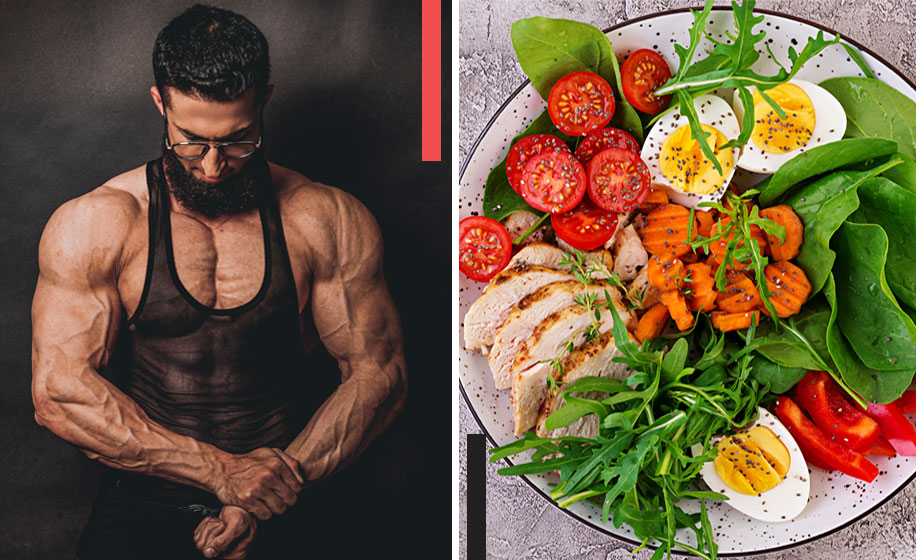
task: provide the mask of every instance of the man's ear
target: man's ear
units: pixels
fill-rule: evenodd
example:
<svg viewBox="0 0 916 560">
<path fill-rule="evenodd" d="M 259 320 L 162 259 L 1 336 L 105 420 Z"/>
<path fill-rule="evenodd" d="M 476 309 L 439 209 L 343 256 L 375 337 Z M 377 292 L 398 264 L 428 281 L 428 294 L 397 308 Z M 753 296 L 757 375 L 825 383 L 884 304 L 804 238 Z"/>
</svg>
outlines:
<svg viewBox="0 0 916 560">
<path fill-rule="evenodd" d="M 165 117 L 165 109 L 163 100 L 160 92 L 156 86 L 152 86 L 150 89 L 150 93 L 153 100 L 157 108 L 162 116 Z"/>
<path fill-rule="evenodd" d="M 262 101 L 261 106 L 262 110 L 265 105 L 266 105 L 272 94 L 275 86 L 271 83 L 267 88 L 266 92 Z"/>
</svg>

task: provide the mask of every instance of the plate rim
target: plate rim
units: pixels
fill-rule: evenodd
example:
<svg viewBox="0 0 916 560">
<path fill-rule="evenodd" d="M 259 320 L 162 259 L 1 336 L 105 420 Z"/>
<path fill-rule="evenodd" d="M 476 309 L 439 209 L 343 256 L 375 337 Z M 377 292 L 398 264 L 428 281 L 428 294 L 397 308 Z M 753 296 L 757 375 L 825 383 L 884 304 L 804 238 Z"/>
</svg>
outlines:
<svg viewBox="0 0 916 560">
<path fill-rule="evenodd" d="M 846 522 L 817 535 L 799 541 L 754 551 L 718 553 L 717 557 L 726 558 L 740 558 L 789 550 L 827 537 L 847 528 L 868 516 L 896 496 L 916 479 L 916 470 L 905 482 L 874 505 Z M 803 17 L 768 9 L 759 9 L 755 7 L 754 13 L 781 17 L 797 22 L 806 24 L 823 31 L 838 36 L 845 42 L 865 52 L 895 72 L 908 85 L 916 91 L 916 83 L 883 57 L 861 43 L 826 26 Z M 459 188 L 465 172 L 480 143 L 497 119 L 517 95 L 529 84 L 530 80 L 526 78 L 507 98 L 488 121 L 471 146 L 466 157 L 459 170 Z M 538 494 L 545 498 L 549 504 L 582 525 L 634 546 L 640 546 L 643 542 L 613 533 L 603 527 L 589 523 L 569 510 L 561 507 L 526 476 L 521 476 L 522 480 Z M 623 21 L 601 30 L 606 34 L 625 26 L 642 21 L 663 16 L 701 10 L 703 7 L 680 7 L 647 14 Z M 486 428 L 472 405 L 459 376 L 458 383 L 463 400 L 473 417 L 492 447 L 498 447 L 494 439 Z M 732 11 L 730 6 L 713 6 L 712 11 Z M 685 557 L 691 556 L 687 552 L 676 550 L 671 553 L 676 556 Z M 654 550 L 658 547 L 648 543 L 645 547 Z M 504 458 L 504 462 L 515 465 L 510 459 Z"/>
</svg>

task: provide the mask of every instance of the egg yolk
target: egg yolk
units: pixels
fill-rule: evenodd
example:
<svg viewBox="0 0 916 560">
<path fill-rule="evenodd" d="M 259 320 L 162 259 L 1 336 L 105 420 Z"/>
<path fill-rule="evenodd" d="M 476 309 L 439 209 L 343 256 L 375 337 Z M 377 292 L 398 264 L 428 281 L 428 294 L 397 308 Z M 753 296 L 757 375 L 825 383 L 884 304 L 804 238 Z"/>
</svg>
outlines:
<svg viewBox="0 0 916 560">
<path fill-rule="evenodd" d="M 777 486 L 785 477 L 791 461 L 788 449 L 773 431 L 764 426 L 757 426 L 749 430 L 722 438 L 718 446 L 718 454 L 714 460 L 714 466 L 719 477 L 732 489 L 742 494 L 755 495 L 765 492 Z"/>
<path fill-rule="evenodd" d="M 781 119 L 768 102 L 763 99 L 759 92 L 755 92 L 753 96 L 755 123 L 751 139 L 757 147 L 767 153 L 785 153 L 805 146 L 810 139 L 815 126 L 816 119 L 814 106 L 810 98 L 802 88 L 794 84 L 785 83 L 765 91 L 767 95 L 782 108 L 787 118 Z"/>
<path fill-rule="evenodd" d="M 723 185 L 733 166 L 733 151 L 729 149 L 720 151 L 719 148 L 727 142 L 725 135 L 714 127 L 703 123 L 702 129 L 710 134 L 706 140 L 716 156 L 722 169 L 721 175 L 711 160 L 704 155 L 698 141 L 692 138 L 690 127 L 686 125 L 679 128 L 669 135 L 663 144 L 659 158 L 661 174 L 667 179 L 671 186 L 687 193 L 709 194 L 715 192 Z"/>
</svg>

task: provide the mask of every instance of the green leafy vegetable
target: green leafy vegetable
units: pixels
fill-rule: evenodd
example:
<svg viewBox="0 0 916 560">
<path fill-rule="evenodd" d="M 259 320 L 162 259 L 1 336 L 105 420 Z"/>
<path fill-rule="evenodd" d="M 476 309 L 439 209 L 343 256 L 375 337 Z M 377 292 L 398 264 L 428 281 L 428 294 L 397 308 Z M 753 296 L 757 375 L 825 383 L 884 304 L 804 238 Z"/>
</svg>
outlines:
<svg viewBox="0 0 916 560">
<path fill-rule="evenodd" d="M 885 177 L 911 192 L 916 193 L 916 162 L 910 157 L 898 152 L 890 157 L 889 161 L 897 161 L 899 164 L 883 172 L 881 176 Z"/>
<path fill-rule="evenodd" d="M 836 321 L 838 310 L 834 277 L 832 273 L 828 277 L 823 292 L 832 310 L 827 333 L 827 344 L 832 358 L 844 380 L 856 393 L 869 402 L 886 403 L 899 398 L 911 383 L 914 375 L 914 370 L 877 371 L 869 368 L 862 363 L 842 334 Z"/>
<path fill-rule="evenodd" d="M 840 101 L 847 116 L 848 123 L 846 137 L 868 137 L 883 138 L 897 141 L 899 151 L 911 158 L 916 157 L 916 103 L 894 88 L 875 79 L 855 77 L 830 78 L 820 84 Z"/>
<path fill-rule="evenodd" d="M 838 309 L 837 322 L 843 334 L 864 364 L 870 368 L 883 371 L 904 369 L 916 372 L 916 325 L 901 309 L 887 284 L 884 270 L 888 244 L 887 235 L 881 227 L 876 225 L 851 223 L 846 221 L 837 232 L 833 244 L 838 257 L 834 269 L 835 276 L 841 280 L 836 286 Z"/>
<path fill-rule="evenodd" d="M 760 384 L 767 387 L 774 393 L 781 394 L 786 392 L 793 388 L 807 373 L 808 369 L 801 367 L 787 367 L 776 363 L 758 354 L 753 357 L 751 361 L 753 378 L 757 380 Z"/>
<path fill-rule="evenodd" d="M 886 233 L 889 243 L 885 268 L 887 282 L 895 296 L 912 308 L 916 308 L 916 277 L 913 273 L 916 268 L 916 195 L 883 177 L 876 177 L 863 182 L 858 189 L 860 202 L 858 210 L 851 215 L 850 221 L 880 225 Z"/>
<path fill-rule="evenodd" d="M 810 178 L 860 162 L 893 154 L 897 151 L 897 143 L 889 140 L 870 138 L 856 138 L 854 139 L 845 139 L 818 146 L 800 154 L 782 165 L 770 178 L 765 185 L 759 185 L 759 203 L 764 207 L 771 206 L 785 193 Z"/>
</svg>

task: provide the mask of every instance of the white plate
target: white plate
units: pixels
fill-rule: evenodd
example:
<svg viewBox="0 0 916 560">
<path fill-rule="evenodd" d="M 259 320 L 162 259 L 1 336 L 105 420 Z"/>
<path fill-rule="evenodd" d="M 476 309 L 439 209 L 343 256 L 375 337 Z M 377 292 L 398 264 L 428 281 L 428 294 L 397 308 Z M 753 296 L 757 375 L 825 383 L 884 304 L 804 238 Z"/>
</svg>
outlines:
<svg viewBox="0 0 916 560">
<path fill-rule="evenodd" d="M 868 484 L 839 473 L 829 473 L 811 466 L 811 495 L 804 512 L 797 518 L 787 523 L 771 524 L 756 521 L 722 503 L 713 503 L 709 513 L 721 556 L 735 556 L 773 551 L 798 545 L 829 534 L 865 516 L 893 496 L 916 476 L 916 458 L 872 456 L 881 471 L 874 483 Z M 542 112 L 546 104 L 529 83 L 525 83 L 502 106 L 473 146 L 462 168 L 459 188 L 460 218 L 480 213 L 484 184 L 489 170 L 507 154 L 511 140 Z M 509 405 L 509 391 L 496 391 L 485 356 L 463 350 L 463 332 L 459 332 L 459 376 L 463 394 L 476 419 L 493 444 L 499 446 L 516 440 Z M 673 43 L 688 44 L 688 28 L 694 19 L 685 9 L 629 20 L 607 32 L 619 59 L 640 48 L 653 48 L 662 54 L 672 68 L 678 67 Z M 788 65 L 787 49 L 793 45 L 798 52 L 821 27 L 784 15 L 757 9 L 766 18 L 760 25 L 766 30 L 771 49 L 784 65 Z M 835 45 L 827 48 L 804 67 L 797 77 L 816 83 L 835 76 L 861 76 L 861 72 L 842 47 Z M 602 525 L 600 509 L 581 501 L 564 511 L 598 530 L 636 545 L 635 536 L 625 527 L 616 530 L 612 524 Z M 889 64 L 852 41 L 857 46 L 877 77 L 915 100 L 916 88 Z M 486 285 L 460 277 L 459 321 Z M 729 9 L 714 9 L 706 30 L 719 40 L 725 40 L 724 31 L 733 27 L 732 14 Z M 549 484 L 558 482 L 552 474 L 525 477 L 532 487 L 548 501 Z M 778 68 L 765 51 L 754 68 L 760 73 L 771 74 Z M 695 503 L 685 501 L 680 504 L 688 513 L 698 511 Z M 679 539 L 694 543 L 692 533 L 682 529 Z M 831 30 L 823 28 L 828 39 L 834 37 Z M 709 45 L 701 45 L 699 53 Z"/>
</svg>

